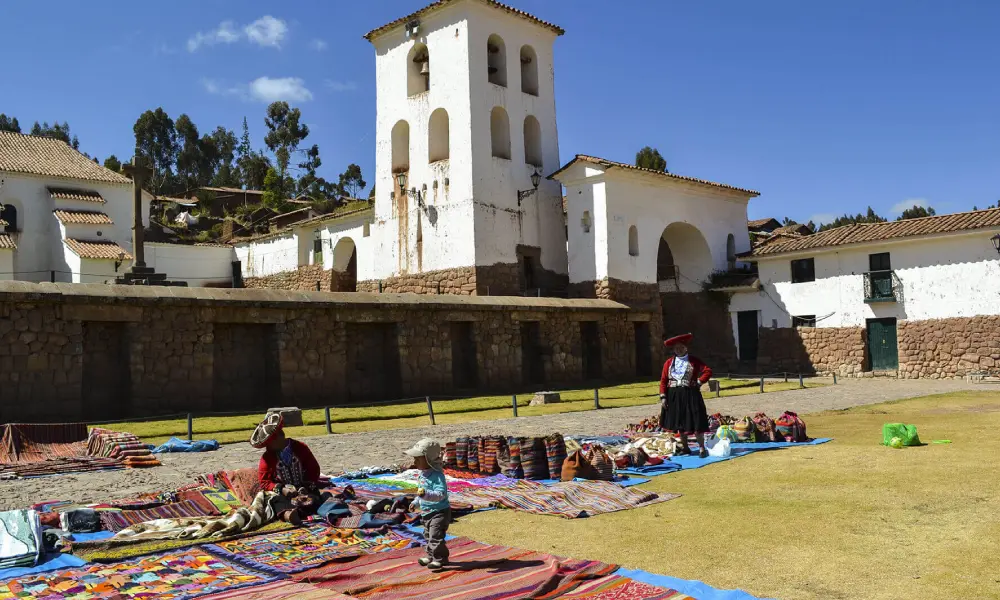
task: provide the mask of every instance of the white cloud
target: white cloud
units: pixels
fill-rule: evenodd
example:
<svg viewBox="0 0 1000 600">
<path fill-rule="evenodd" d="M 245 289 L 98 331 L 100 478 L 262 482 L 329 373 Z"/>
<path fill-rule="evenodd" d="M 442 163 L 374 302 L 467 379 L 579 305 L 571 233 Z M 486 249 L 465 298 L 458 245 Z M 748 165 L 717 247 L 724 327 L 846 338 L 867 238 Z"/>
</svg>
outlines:
<svg viewBox="0 0 1000 600">
<path fill-rule="evenodd" d="M 341 81 L 327 80 L 324 83 L 327 88 L 335 92 L 349 92 L 358 90 L 358 86 L 355 82 L 349 81 L 345 82 Z"/>
<path fill-rule="evenodd" d="M 325 50 L 328 46 L 327 42 L 323 40 L 315 39 L 310 42 L 310 48 L 316 51 L 321 51 Z"/>
<path fill-rule="evenodd" d="M 928 200 L 924 198 L 910 198 L 896 204 L 891 208 L 891 212 L 895 214 L 900 214 L 905 210 L 917 206 L 923 207 L 925 209 L 930 207 Z"/>
<path fill-rule="evenodd" d="M 229 44 L 237 42 L 241 37 L 241 33 L 236 29 L 233 22 L 228 20 L 223 22 L 214 30 L 207 32 L 198 32 L 187 41 L 187 48 L 189 52 L 194 52 L 203 46 L 209 46 L 219 44 Z"/>
<path fill-rule="evenodd" d="M 263 47 L 270 47 L 279 48 L 288 31 L 288 27 L 285 21 L 267 15 L 246 26 L 244 30 L 249 40 Z"/>
<path fill-rule="evenodd" d="M 256 79 L 249 84 L 249 94 L 251 98 L 268 103 L 281 100 L 295 102 L 305 102 L 313 99 L 313 94 L 305 85 L 304 81 L 300 78 L 291 77 L 279 78 L 272 78 L 264 76 Z"/>
<path fill-rule="evenodd" d="M 241 98 L 245 100 L 248 99 L 247 90 L 247 86 L 243 85 L 225 85 L 216 80 L 204 78 L 201 81 L 203 87 L 209 94 L 223 96 L 233 96 Z"/>
<path fill-rule="evenodd" d="M 839 216 L 831 213 L 818 213 L 811 216 L 810 219 L 817 227 L 821 224 L 826 223 L 831 223 Z"/>
</svg>

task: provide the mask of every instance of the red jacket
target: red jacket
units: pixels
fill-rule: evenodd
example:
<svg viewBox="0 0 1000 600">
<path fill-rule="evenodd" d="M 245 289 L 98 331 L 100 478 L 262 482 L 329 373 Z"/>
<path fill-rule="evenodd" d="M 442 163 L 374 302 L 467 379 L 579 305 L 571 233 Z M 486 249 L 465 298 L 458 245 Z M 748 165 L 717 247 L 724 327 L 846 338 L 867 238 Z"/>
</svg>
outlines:
<svg viewBox="0 0 1000 600">
<path fill-rule="evenodd" d="M 712 370 L 706 364 L 696 357 L 688 355 L 689 366 L 683 386 L 696 387 L 704 384 L 710 380 L 712 375 Z M 670 357 L 665 363 L 662 371 L 660 385 L 660 393 L 665 395 L 668 387 L 679 387 L 677 383 L 671 378 L 670 371 L 672 365 L 675 357 Z"/>
<path fill-rule="evenodd" d="M 306 445 L 293 439 L 288 439 L 294 457 L 292 472 L 301 471 L 300 481 L 284 481 L 279 471 L 279 457 L 277 452 L 268 450 L 261 457 L 258 467 L 258 476 L 263 489 L 267 491 L 272 491 L 280 485 L 290 485 L 301 486 L 307 484 L 315 484 L 320 478 L 320 467 L 314 456 Z"/>
</svg>

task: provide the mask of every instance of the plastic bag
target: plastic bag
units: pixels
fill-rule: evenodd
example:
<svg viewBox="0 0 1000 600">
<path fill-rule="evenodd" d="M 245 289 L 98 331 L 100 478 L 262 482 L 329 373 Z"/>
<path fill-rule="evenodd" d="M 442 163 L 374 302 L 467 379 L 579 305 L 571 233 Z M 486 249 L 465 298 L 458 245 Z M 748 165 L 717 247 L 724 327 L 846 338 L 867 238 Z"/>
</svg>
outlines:
<svg viewBox="0 0 1000 600">
<path fill-rule="evenodd" d="M 904 446 L 917 446 L 921 445 L 916 426 L 897 423 L 887 423 L 883 425 L 883 440 L 882 444 L 886 446 L 893 446 L 893 438 L 900 438 L 898 443 Z"/>
<path fill-rule="evenodd" d="M 738 436 L 734 429 L 729 425 L 722 425 L 717 429 L 714 437 L 721 440 L 726 440 L 732 443 L 738 442 Z"/>
<path fill-rule="evenodd" d="M 730 439 L 725 438 L 716 438 L 706 442 L 706 447 L 710 456 L 722 458 L 731 456 L 732 451 Z"/>
</svg>

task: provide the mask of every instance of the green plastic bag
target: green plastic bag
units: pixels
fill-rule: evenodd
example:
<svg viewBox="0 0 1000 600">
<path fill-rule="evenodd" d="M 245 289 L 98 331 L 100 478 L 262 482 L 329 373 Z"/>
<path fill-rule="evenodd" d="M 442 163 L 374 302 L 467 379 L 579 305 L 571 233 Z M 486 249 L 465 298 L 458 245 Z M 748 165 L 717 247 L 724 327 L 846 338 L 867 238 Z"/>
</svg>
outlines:
<svg viewBox="0 0 1000 600">
<path fill-rule="evenodd" d="M 921 445 L 916 426 L 897 423 L 888 423 L 883 425 L 883 445 L 888 446 L 893 446 L 893 439 L 898 437 L 895 447 L 899 447 L 900 441 L 902 446 L 917 446 Z"/>
</svg>

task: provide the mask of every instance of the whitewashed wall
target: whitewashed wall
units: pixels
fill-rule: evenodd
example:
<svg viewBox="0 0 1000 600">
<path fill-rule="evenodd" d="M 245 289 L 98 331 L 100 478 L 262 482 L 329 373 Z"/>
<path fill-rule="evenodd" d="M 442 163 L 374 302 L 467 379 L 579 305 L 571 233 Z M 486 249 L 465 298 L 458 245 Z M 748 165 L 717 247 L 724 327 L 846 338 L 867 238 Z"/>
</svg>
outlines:
<svg viewBox="0 0 1000 600">
<path fill-rule="evenodd" d="M 791 316 L 817 315 L 817 327 L 865 326 L 866 319 L 890 317 L 911 320 L 919 320 L 1000 314 L 1000 258 L 988 239 L 1000 230 L 982 230 L 971 234 L 900 241 L 814 254 L 816 281 L 791 284 L 790 257 L 761 260 L 759 266 L 762 293 L 735 293 L 730 306 L 731 311 L 760 310 L 762 325 L 771 326 L 775 320 L 779 327 L 791 327 Z M 892 267 L 903 285 L 904 302 L 867 304 L 863 298 L 863 274 L 869 269 L 869 254 L 889 252 Z"/>
<path fill-rule="evenodd" d="M 233 247 L 184 245 L 153 242 L 144 245 L 147 266 L 154 268 L 156 272 L 166 274 L 170 280 L 186 281 L 189 287 L 203 287 L 213 285 L 232 284 L 232 262 L 237 259 Z"/>
<path fill-rule="evenodd" d="M 115 279 L 120 273 L 115 271 L 114 266 L 114 261 L 106 259 L 79 259 L 80 266 L 78 270 L 74 270 L 73 279 L 73 283 L 106 283 Z"/>
<path fill-rule="evenodd" d="M 325 270 L 335 269 L 342 272 L 346 269 L 350 259 L 350 249 L 353 244 L 356 253 L 357 281 L 378 279 L 378 264 L 383 258 L 377 254 L 377 246 L 371 232 L 371 212 L 366 212 L 354 217 L 350 217 L 323 225 L 319 230 L 323 249 L 323 266 Z"/>
<path fill-rule="evenodd" d="M 14 280 L 14 267 L 13 263 L 14 255 L 14 251 L 8 249 L 6 250 L 0 250 L 0 280 Z"/>
<path fill-rule="evenodd" d="M 298 237 L 290 232 L 263 240 L 239 243 L 235 247 L 236 258 L 241 261 L 241 269 L 243 277 L 260 277 L 267 276 L 282 272 L 296 270 L 299 265 L 299 246 Z"/>
</svg>

